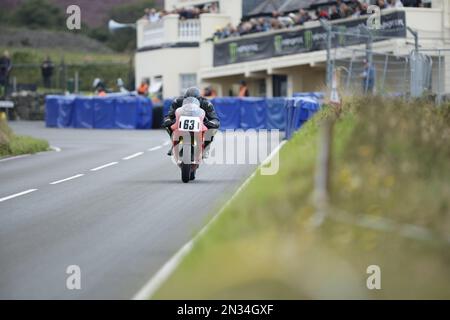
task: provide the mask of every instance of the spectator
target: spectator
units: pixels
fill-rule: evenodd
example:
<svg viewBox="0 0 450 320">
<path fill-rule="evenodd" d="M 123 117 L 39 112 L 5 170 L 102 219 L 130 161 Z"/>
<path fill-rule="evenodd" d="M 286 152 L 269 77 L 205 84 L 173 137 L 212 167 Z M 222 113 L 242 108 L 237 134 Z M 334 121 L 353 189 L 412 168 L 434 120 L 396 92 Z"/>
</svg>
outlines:
<svg viewBox="0 0 450 320">
<path fill-rule="evenodd" d="M 204 89 L 203 96 L 208 99 L 212 99 L 216 97 L 217 97 L 217 93 L 212 86 L 208 86 Z"/>
<path fill-rule="evenodd" d="M 138 89 L 137 88 L 137 92 L 139 95 L 148 96 L 149 92 L 149 80 L 147 79 L 143 79 Z"/>
<path fill-rule="evenodd" d="M 387 7 L 388 8 L 403 8 L 403 2 L 402 4 L 401 0 L 388 0 Z"/>
<path fill-rule="evenodd" d="M 9 76 L 12 69 L 12 62 L 8 51 L 4 51 L 3 55 L 0 59 L 0 97 L 6 97 L 6 96 L 8 92 Z"/>
<path fill-rule="evenodd" d="M 102 96 L 106 96 L 106 87 L 102 80 L 100 78 L 96 78 L 93 83 L 94 93 L 95 95 Z"/>
<path fill-rule="evenodd" d="M 298 23 L 299 25 L 303 25 L 304 23 L 309 21 L 312 20 L 311 17 L 307 11 L 303 9 L 300 9 L 299 12 L 298 19 Z"/>
<path fill-rule="evenodd" d="M 54 69 L 54 65 L 49 56 L 47 56 L 45 60 L 43 62 L 41 66 L 41 72 L 43 80 L 44 87 L 48 89 L 51 88 L 51 81 L 53 74 Z"/>
<path fill-rule="evenodd" d="M 375 70 L 372 64 L 369 63 L 367 59 L 363 61 L 364 66 L 364 70 L 362 74 L 361 73 L 362 79 L 362 84 L 363 92 L 366 94 L 373 94 L 374 87 L 375 83 Z"/>
<path fill-rule="evenodd" d="M 249 90 L 245 81 L 243 80 L 240 82 L 239 95 L 237 96 L 242 97 L 248 97 L 249 95 Z"/>
<path fill-rule="evenodd" d="M 117 84 L 118 92 L 123 93 L 129 93 L 129 91 L 125 88 L 124 81 L 120 78 L 117 79 Z"/>
<path fill-rule="evenodd" d="M 213 3 L 209 6 L 208 11 L 209 13 L 213 13 L 215 14 L 219 13 L 218 7 L 216 2 Z"/>
<path fill-rule="evenodd" d="M 316 9 L 315 16 L 316 14 L 317 20 L 326 19 L 324 20 L 329 20 L 329 18 L 328 11 L 326 9 L 322 8 L 320 9 Z"/>
<path fill-rule="evenodd" d="M 153 7 L 151 10 L 150 8 L 148 19 L 151 23 L 155 23 L 159 21 L 160 19 L 160 15 Z"/>
<path fill-rule="evenodd" d="M 368 6 L 370 6 L 366 3 L 362 3 L 361 6 L 361 15 L 367 15 Z"/>
<path fill-rule="evenodd" d="M 387 7 L 385 1 L 386 0 L 377 0 L 376 5 L 381 9 L 386 9 Z"/>
<path fill-rule="evenodd" d="M 335 20 L 340 19 L 340 14 L 339 14 L 337 6 L 333 6 L 331 9 L 330 20 Z"/>
<path fill-rule="evenodd" d="M 404 0 L 400 1 L 402 2 L 404 7 L 423 7 L 423 5 L 422 0 Z"/>
</svg>

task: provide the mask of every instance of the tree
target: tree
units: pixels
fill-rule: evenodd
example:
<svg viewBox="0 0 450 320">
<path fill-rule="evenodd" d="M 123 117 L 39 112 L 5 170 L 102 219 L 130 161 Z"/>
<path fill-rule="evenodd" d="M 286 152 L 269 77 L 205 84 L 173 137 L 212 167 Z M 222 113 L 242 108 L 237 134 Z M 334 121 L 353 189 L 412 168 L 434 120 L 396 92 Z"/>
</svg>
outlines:
<svg viewBox="0 0 450 320">
<path fill-rule="evenodd" d="M 52 4 L 47 0 L 30 0 L 24 2 L 21 6 L 16 9 L 13 16 L 13 23 L 19 26 L 24 26 L 33 29 L 60 29 L 65 28 L 65 17 L 62 11 L 56 6 Z"/>
</svg>

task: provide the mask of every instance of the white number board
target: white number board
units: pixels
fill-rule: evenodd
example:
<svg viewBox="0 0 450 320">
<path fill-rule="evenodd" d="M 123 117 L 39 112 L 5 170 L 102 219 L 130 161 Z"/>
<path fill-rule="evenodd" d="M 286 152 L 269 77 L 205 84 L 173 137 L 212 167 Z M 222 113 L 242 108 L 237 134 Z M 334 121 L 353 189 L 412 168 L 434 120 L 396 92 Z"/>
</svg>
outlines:
<svg viewBox="0 0 450 320">
<path fill-rule="evenodd" d="M 200 119 L 197 117 L 181 116 L 179 120 L 178 127 L 179 131 L 199 132 L 200 132 L 201 128 L 201 126 Z"/>
</svg>

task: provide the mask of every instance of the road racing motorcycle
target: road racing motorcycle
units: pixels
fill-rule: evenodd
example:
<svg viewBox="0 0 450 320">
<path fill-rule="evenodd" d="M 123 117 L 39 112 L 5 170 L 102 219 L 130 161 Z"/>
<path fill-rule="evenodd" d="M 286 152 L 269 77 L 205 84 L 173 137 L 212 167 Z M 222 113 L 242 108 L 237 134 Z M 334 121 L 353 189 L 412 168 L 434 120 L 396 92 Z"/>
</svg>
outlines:
<svg viewBox="0 0 450 320">
<path fill-rule="evenodd" d="M 205 134 L 209 129 L 204 125 L 205 111 L 200 106 L 200 101 L 193 97 L 188 97 L 183 100 L 182 107 L 178 108 L 175 113 L 176 117 L 176 122 L 171 126 L 172 132 L 172 144 L 174 160 L 181 170 L 181 178 L 184 183 L 195 180 L 196 173 L 202 161 L 205 143 Z"/>
</svg>

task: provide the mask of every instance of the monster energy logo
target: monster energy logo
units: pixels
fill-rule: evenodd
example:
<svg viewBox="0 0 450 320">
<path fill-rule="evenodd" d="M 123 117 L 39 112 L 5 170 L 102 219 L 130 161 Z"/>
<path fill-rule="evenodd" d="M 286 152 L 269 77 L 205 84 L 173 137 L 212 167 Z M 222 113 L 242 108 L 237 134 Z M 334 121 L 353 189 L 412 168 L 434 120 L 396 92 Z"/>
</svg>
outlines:
<svg viewBox="0 0 450 320">
<path fill-rule="evenodd" d="M 313 34 L 311 30 L 308 30 L 304 32 L 304 42 L 306 50 L 310 50 L 312 48 L 313 44 Z"/>
<path fill-rule="evenodd" d="M 237 43 L 230 43 L 229 46 L 230 62 L 232 63 L 237 61 L 238 45 Z"/>
<path fill-rule="evenodd" d="M 274 42 L 275 52 L 277 53 L 281 53 L 282 51 L 282 43 L 283 37 L 281 35 L 277 35 L 276 37 L 275 35 Z"/>
<path fill-rule="evenodd" d="M 345 35 L 347 28 L 346 26 L 339 26 L 338 29 L 338 44 L 341 46 L 345 46 L 346 40 L 346 35 Z"/>
</svg>

